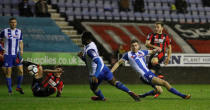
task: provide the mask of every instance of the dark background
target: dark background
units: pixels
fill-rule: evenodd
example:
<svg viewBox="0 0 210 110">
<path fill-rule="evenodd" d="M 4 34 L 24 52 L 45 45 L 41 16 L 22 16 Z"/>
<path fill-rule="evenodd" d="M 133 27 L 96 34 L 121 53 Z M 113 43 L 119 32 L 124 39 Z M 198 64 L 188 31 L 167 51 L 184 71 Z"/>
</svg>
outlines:
<svg viewBox="0 0 210 110">
<path fill-rule="evenodd" d="M 170 82 L 168 83 L 175 84 L 210 84 L 210 68 L 208 67 L 163 67 L 162 69 L 162 73 L 165 75 L 165 79 Z M 87 68 L 84 66 L 64 66 L 63 68 L 64 70 L 64 74 L 63 72 L 62 78 L 65 84 L 88 84 L 88 76 L 89 74 Z M 129 67 L 119 67 L 117 71 L 114 74 L 115 78 L 126 84 L 138 84 L 142 83 L 139 79 L 139 75 L 133 70 Z M 23 84 L 31 84 L 32 80 L 31 76 L 30 76 L 26 73 L 25 72 L 24 77 Z M 5 84 L 5 77 L 1 70 L 0 79 L 0 84 Z M 16 84 L 16 76 L 17 74 L 15 70 L 14 71 L 12 76 L 13 84 Z M 52 68 L 52 66 L 44 66 L 44 68 Z"/>
</svg>

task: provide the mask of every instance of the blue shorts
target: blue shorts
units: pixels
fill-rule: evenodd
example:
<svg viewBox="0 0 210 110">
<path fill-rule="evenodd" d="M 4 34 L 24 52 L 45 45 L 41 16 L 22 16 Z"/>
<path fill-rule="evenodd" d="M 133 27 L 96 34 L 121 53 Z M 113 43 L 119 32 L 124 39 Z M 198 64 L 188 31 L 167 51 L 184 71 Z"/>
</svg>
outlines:
<svg viewBox="0 0 210 110">
<path fill-rule="evenodd" d="M 104 66 L 104 67 L 98 77 L 98 84 L 95 84 L 98 86 L 103 80 L 108 81 L 112 80 L 114 76 L 113 75 L 113 74 L 107 66 Z M 91 78 L 92 76 L 89 77 L 90 83 L 90 84 L 94 84 L 91 82 Z"/>
<path fill-rule="evenodd" d="M 98 75 L 98 80 L 104 80 L 108 81 L 113 79 L 113 74 L 107 66 L 104 66 L 104 67 L 99 76 Z"/>
<path fill-rule="evenodd" d="M 158 77 L 152 72 L 151 71 L 147 72 L 146 75 L 145 73 L 143 77 L 142 75 L 142 78 L 146 83 L 151 84 L 153 84 L 151 82 L 153 78 L 154 77 Z"/>
<path fill-rule="evenodd" d="M 3 67 L 10 67 L 22 65 L 21 63 L 16 61 L 17 60 L 17 56 L 15 55 L 4 55 L 4 58 Z"/>
</svg>

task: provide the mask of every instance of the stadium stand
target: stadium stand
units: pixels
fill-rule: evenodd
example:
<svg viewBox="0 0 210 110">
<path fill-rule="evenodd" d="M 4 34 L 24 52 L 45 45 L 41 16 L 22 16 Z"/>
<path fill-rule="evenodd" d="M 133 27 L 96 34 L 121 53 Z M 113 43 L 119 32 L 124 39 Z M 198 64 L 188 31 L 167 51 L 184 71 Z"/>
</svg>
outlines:
<svg viewBox="0 0 210 110">
<path fill-rule="evenodd" d="M 210 53 L 210 49 L 208 48 L 210 48 L 209 43 L 210 45 L 210 40 L 187 40 L 194 48 L 198 53 Z"/>
<path fill-rule="evenodd" d="M 52 5 L 57 6 L 59 10 L 60 13 L 64 13 L 67 17 L 69 21 L 73 21 L 75 19 L 96 20 L 96 19 L 109 21 L 114 20 L 118 21 L 120 20 L 143 21 L 141 20 L 148 21 L 154 21 L 158 20 L 165 21 L 171 22 L 169 21 L 178 22 L 184 22 L 191 23 L 193 22 L 198 23 L 200 22 L 205 23 L 210 22 L 210 18 L 206 16 L 210 13 L 210 8 L 208 7 L 203 7 L 202 4 L 201 0 L 186 0 L 188 5 L 187 9 L 188 13 L 184 14 L 177 14 L 176 12 L 172 12 L 171 9 L 171 5 L 174 4 L 174 0 L 144 0 L 145 2 L 145 12 L 142 13 L 138 12 L 134 12 L 134 8 L 131 2 L 130 5 L 130 11 L 126 12 L 121 12 L 119 11 L 118 0 L 51 0 Z"/>
<path fill-rule="evenodd" d="M 40 18 L 36 17 L 36 18 L 17 17 L 18 24 L 18 28 L 19 28 L 23 31 L 24 43 L 24 50 L 27 51 L 49 52 L 78 52 L 80 49 L 68 36 L 61 31 L 59 27 L 55 24 L 53 20 L 49 18 Z M 11 17 L 5 16 L 1 16 L 0 19 L 2 22 L 0 25 L 0 28 L 1 30 L 8 27 L 8 19 Z"/>
<path fill-rule="evenodd" d="M 201 0 L 186 0 L 188 6 L 187 9 L 188 13 L 182 14 L 183 13 L 178 14 L 174 11 L 171 11 L 171 5 L 175 3 L 175 0 L 144 0 L 144 4 L 145 12 L 134 12 L 134 6 L 132 1 L 129 7 L 131 11 L 120 11 L 118 0 L 50 0 L 50 4 L 58 9 L 58 11 L 61 15 L 65 15 L 70 24 L 76 20 L 91 21 L 105 21 L 120 22 L 124 21 L 129 22 L 148 22 L 163 21 L 167 23 L 173 22 L 174 23 L 210 23 L 210 17 L 208 16 L 210 13 L 210 7 L 204 7 Z M 22 27 L 24 31 L 29 29 L 31 33 L 36 34 L 36 32 L 43 32 L 46 36 L 51 35 L 56 35 L 59 33 L 63 34 L 59 28 L 54 28 L 54 26 L 51 26 L 47 23 L 53 23 L 47 20 L 42 19 L 44 23 L 40 22 L 36 22 L 36 20 L 30 20 L 32 21 L 26 20 L 29 18 L 20 18 L 24 21 L 23 25 L 20 19 L 19 23 Z M 18 3 L 22 0 L 0 0 L 0 8 L 3 8 L 0 11 L 0 15 L 5 16 L 19 16 Z M 200 51 L 200 48 L 197 48 L 195 43 L 191 43 L 191 39 L 182 38 L 195 50 L 199 53 L 202 52 L 206 53 L 209 52 L 204 50 Z M 183 52 L 180 43 L 176 44 L 177 41 L 171 40 L 175 47 L 173 47 L 174 52 Z M 29 0 L 29 2 L 32 7 L 32 11 L 34 14 L 34 7 L 35 3 L 33 0 Z M 147 29 L 144 29 L 144 35 L 148 34 Z M 117 49 L 117 45 L 113 44 L 112 48 Z M 2 28 L 6 27 L 4 22 L 1 27 Z M 145 42 L 145 38 L 140 41 Z M 74 42 L 79 40 L 72 39 Z M 28 24 L 37 24 L 32 26 Z M 130 31 L 136 31 L 131 28 Z M 29 19 L 35 19 L 34 17 Z M 42 26 L 42 29 L 38 28 Z M 33 34 L 28 36 L 34 36 Z M 23 26 L 27 26 L 27 28 L 25 27 Z M 64 31 L 67 32 L 68 30 Z"/>
<path fill-rule="evenodd" d="M 0 0 L 0 6 L 1 10 L 0 11 L 0 15 L 5 16 L 19 16 L 19 12 L 18 5 L 21 1 L 22 0 Z M 33 8 L 31 10 L 34 14 L 35 10 L 35 2 L 32 0 L 28 0 L 29 5 Z"/>
<path fill-rule="evenodd" d="M 63 1 L 57 0 L 51 0 L 52 5 L 57 7 L 59 12 L 64 14 L 69 22 L 81 21 L 94 21 L 117 22 L 123 22 L 125 21 L 129 23 L 130 22 L 148 22 L 163 21 L 167 23 L 165 24 L 169 23 L 168 25 L 173 28 L 174 25 L 170 25 L 170 23 L 175 23 L 188 24 L 194 23 L 201 24 L 210 23 L 210 17 L 208 16 L 210 13 L 210 7 L 204 7 L 201 0 L 186 0 L 187 4 L 187 13 L 178 13 L 175 11 L 171 11 L 171 7 L 175 2 L 175 0 L 144 0 L 144 5 L 145 11 L 143 12 L 134 12 L 134 8 L 132 3 L 130 3 L 130 11 L 120 11 L 118 4 L 119 0 L 61 0 Z M 208 53 L 209 51 L 208 49 L 200 50 L 200 48 L 197 48 L 196 44 L 190 42 L 191 39 L 186 38 L 181 35 L 183 34 L 178 33 L 178 35 L 184 39 L 191 48 L 188 52 L 192 53 L 191 49 L 195 50 L 195 52 L 202 53 Z M 175 40 L 172 40 L 172 44 L 176 45 L 173 48 L 173 52 L 177 52 L 179 53 L 184 51 L 180 48 L 185 48 L 179 40 L 173 41 Z M 117 44 L 106 37 L 101 36 L 99 37 L 107 39 L 108 43 L 110 43 L 112 49 L 116 50 L 117 48 Z M 60 3 L 66 5 L 56 5 Z M 144 39 L 140 41 L 144 42 L 146 40 Z M 78 26 L 78 22 L 74 24 Z M 130 29 L 130 31 L 134 31 L 136 30 Z M 148 30 L 144 30 L 143 32 L 147 31 Z M 145 35 L 149 33 L 144 33 Z M 201 41 L 197 39 L 198 41 L 203 42 Z M 104 32 L 100 32 L 98 33 L 102 33 Z M 125 47 L 128 48 L 130 47 Z"/>
</svg>

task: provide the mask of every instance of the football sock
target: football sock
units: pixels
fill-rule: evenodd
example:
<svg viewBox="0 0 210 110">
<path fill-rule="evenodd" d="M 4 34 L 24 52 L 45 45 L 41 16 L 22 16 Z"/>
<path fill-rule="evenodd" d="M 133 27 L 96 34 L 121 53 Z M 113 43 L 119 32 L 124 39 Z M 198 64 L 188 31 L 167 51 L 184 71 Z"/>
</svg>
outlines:
<svg viewBox="0 0 210 110">
<path fill-rule="evenodd" d="M 170 88 L 172 89 L 168 90 L 172 93 L 181 97 L 184 97 L 187 96 L 179 92 L 174 88 Z"/>
<path fill-rule="evenodd" d="M 116 82 L 116 87 L 119 89 L 128 93 L 129 91 L 129 89 L 119 81 Z"/>
<path fill-rule="evenodd" d="M 22 88 L 20 87 L 23 79 L 23 78 L 22 74 L 21 76 L 18 76 L 17 79 L 17 88 Z"/>
<path fill-rule="evenodd" d="M 6 78 L 6 82 L 8 89 L 9 92 L 12 92 L 12 82 L 11 78 Z"/>
<path fill-rule="evenodd" d="M 100 89 L 99 90 L 94 92 L 95 94 L 96 95 L 102 99 L 104 99 L 104 97 Z"/>
<path fill-rule="evenodd" d="M 156 92 L 153 90 L 150 91 L 142 95 L 142 97 L 145 97 L 149 95 L 154 95 Z"/>
</svg>

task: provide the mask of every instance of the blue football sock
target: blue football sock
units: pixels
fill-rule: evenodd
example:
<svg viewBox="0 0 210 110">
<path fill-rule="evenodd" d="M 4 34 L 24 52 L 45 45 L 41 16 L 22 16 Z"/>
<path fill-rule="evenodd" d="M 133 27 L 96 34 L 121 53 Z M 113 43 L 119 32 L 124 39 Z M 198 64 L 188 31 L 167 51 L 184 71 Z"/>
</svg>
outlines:
<svg viewBox="0 0 210 110">
<path fill-rule="evenodd" d="M 154 95 L 156 93 L 154 92 L 156 91 L 152 90 L 140 96 L 145 97 L 149 95 Z"/>
<path fill-rule="evenodd" d="M 117 88 L 128 93 L 130 90 L 119 81 L 117 81 L 116 86 Z"/>
<path fill-rule="evenodd" d="M 179 92 L 174 88 L 170 88 L 172 89 L 168 90 L 172 93 L 181 97 L 183 98 L 187 95 L 185 95 Z"/>
<path fill-rule="evenodd" d="M 23 79 L 23 76 L 18 76 L 17 81 L 17 88 L 22 88 L 20 87 Z"/>
<path fill-rule="evenodd" d="M 102 99 L 104 99 L 104 97 L 100 89 L 99 90 L 94 92 L 95 94 L 96 95 Z"/>
<path fill-rule="evenodd" d="M 9 92 L 12 92 L 12 82 L 11 78 L 6 78 L 6 82 L 8 89 Z"/>
</svg>

